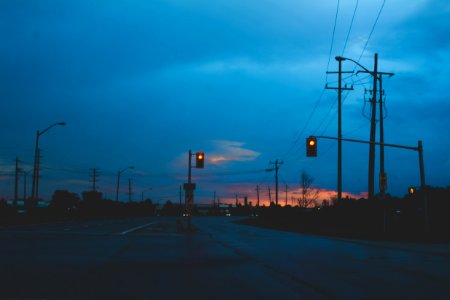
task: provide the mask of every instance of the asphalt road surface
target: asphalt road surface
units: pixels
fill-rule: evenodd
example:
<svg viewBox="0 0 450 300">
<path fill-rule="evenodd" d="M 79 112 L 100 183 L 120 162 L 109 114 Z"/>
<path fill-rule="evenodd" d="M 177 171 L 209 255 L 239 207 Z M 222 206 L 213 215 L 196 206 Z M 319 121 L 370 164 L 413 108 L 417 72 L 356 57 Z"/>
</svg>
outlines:
<svg viewBox="0 0 450 300">
<path fill-rule="evenodd" d="M 277 231 L 235 224 L 230 217 L 199 217 L 192 220 L 198 231 L 194 233 L 177 233 L 175 218 L 156 217 L 144 219 L 97 221 L 26 226 L 0 229 L 0 299 L 250 299 L 450 299 L 450 246 L 356 241 L 330 238 Z"/>
</svg>

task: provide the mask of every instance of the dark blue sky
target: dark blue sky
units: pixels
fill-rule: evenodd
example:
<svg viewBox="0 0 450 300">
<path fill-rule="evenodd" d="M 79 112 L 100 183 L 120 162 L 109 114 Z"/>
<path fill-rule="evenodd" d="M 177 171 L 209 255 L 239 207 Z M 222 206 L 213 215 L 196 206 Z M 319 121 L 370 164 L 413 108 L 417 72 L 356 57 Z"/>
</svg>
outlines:
<svg viewBox="0 0 450 300">
<path fill-rule="evenodd" d="M 199 200 L 206 201 L 215 190 L 221 199 L 246 195 L 253 199 L 256 184 L 273 186 L 273 173 L 264 172 L 270 160 L 281 159 L 285 162 L 280 169 L 280 183 L 293 190 L 299 187 L 300 174 L 303 169 L 315 177 L 315 186 L 328 190 L 336 189 L 336 141 L 319 140 L 318 158 L 305 158 L 305 137 L 311 134 L 336 136 L 336 91 L 326 90 L 320 98 L 326 82 L 335 86 L 336 76 L 324 74 L 337 69 L 336 55 L 350 57 L 372 70 L 374 53 L 379 53 L 379 70 L 396 74 L 384 82 L 386 98 L 385 142 L 416 146 L 419 139 L 424 142 L 427 184 L 446 187 L 450 183 L 449 96 L 450 4 L 445 0 L 397 0 L 377 1 L 359 0 L 349 36 L 350 25 L 357 1 L 340 0 L 333 45 L 332 41 L 337 1 L 319 0 L 312 3 L 291 0 L 209 1 L 156 0 L 151 1 L 4 1 L 0 2 L 0 97 L 2 105 L 0 121 L 0 196 L 11 199 L 14 192 L 13 161 L 18 155 L 25 170 L 31 170 L 36 132 L 57 121 L 65 121 L 67 126 L 53 128 L 41 137 L 42 159 L 41 195 L 48 198 L 54 189 L 68 189 L 76 193 L 89 188 L 89 168 L 100 168 L 99 189 L 109 197 L 114 197 L 117 171 L 133 164 L 136 168 L 123 174 L 121 190 L 125 191 L 127 180 L 131 176 L 136 198 L 140 198 L 140 191 L 152 187 L 146 194 L 158 201 L 177 200 L 178 188 L 186 179 L 188 149 L 205 151 L 208 160 L 204 170 L 194 170 Z M 371 79 L 359 74 L 345 80 L 356 88 L 346 96 L 343 106 L 343 133 L 346 138 L 369 139 L 369 121 L 364 118 L 364 89 L 371 89 Z M 420 185 L 417 152 L 386 148 L 386 170 L 388 174 L 388 192 L 401 197 L 410 185 Z M 367 191 L 368 145 L 343 144 L 343 190 L 357 195 Z M 345 70 L 353 70 L 356 65 L 345 61 Z M 311 120 L 307 122 L 320 96 L 319 102 Z M 374 23 L 382 6 L 382 10 L 375 28 Z"/>
</svg>

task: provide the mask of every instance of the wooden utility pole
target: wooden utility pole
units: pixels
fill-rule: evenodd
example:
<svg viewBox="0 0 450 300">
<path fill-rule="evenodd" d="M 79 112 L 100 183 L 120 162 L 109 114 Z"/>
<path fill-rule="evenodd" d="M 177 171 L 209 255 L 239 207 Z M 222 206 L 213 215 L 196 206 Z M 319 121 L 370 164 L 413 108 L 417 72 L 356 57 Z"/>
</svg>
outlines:
<svg viewBox="0 0 450 300">
<path fill-rule="evenodd" d="M 369 200 L 374 198 L 374 178 L 375 156 L 375 148 L 376 124 L 376 109 L 377 95 L 378 61 L 378 55 L 379 54 L 375 53 L 374 61 L 373 82 L 373 91 L 371 103 L 371 116 L 370 139 L 369 151 L 368 184 L 368 196 Z"/>
<path fill-rule="evenodd" d="M 98 173 L 96 168 L 91 169 L 92 173 L 91 174 L 92 189 L 95 193 L 97 189 L 97 185 L 98 179 L 97 181 Z"/>
<path fill-rule="evenodd" d="M 275 166 L 275 203 L 277 207 L 278 205 L 278 175 L 279 165 L 283 164 L 283 161 L 276 160 L 275 162 L 270 162 L 270 164 L 274 164 Z"/>
<path fill-rule="evenodd" d="M 379 183 L 381 197 L 384 197 L 387 186 L 387 174 L 385 173 L 384 162 L 384 123 L 383 106 L 384 102 L 383 98 L 384 94 L 382 83 L 383 75 L 387 75 L 391 78 L 394 74 L 392 73 L 378 72 L 379 76 L 379 82 L 380 86 L 379 91 L 379 110 L 380 142 L 380 180 L 380 185 Z"/>
<path fill-rule="evenodd" d="M 358 71 L 358 73 L 368 73 L 372 75 L 373 79 L 373 85 L 371 105 L 371 123 L 370 134 L 369 157 L 368 180 L 368 198 L 373 200 L 375 187 L 374 183 L 375 173 L 375 156 L 376 134 L 376 111 L 378 84 L 377 80 L 380 82 L 379 97 L 379 101 L 380 133 L 380 193 L 383 197 L 386 187 L 386 176 L 384 168 L 384 133 L 383 110 L 383 101 L 382 76 L 386 75 L 390 77 L 394 75 L 394 73 L 384 72 L 378 72 L 378 54 L 375 52 L 374 61 L 374 68 L 373 72 L 366 69 L 365 71 Z"/>
<path fill-rule="evenodd" d="M 339 202 L 341 201 L 342 197 L 342 140 L 341 142 L 342 134 L 342 90 L 353 90 L 353 87 L 348 88 L 347 86 L 342 87 L 342 73 L 353 73 L 353 71 L 342 71 L 342 61 L 346 59 L 342 57 L 335 57 L 336 61 L 338 61 L 338 72 L 327 72 L 327 74 L 334 73 L 338 73 L 338 87 L 330 87 L 326 86 L 325 89 L 333 89 L 338 91 L 338 131 L 337 135 L 338 139 L 337 168 L 337 193 L 338 193 L 337 197 Z"/>
</svg>

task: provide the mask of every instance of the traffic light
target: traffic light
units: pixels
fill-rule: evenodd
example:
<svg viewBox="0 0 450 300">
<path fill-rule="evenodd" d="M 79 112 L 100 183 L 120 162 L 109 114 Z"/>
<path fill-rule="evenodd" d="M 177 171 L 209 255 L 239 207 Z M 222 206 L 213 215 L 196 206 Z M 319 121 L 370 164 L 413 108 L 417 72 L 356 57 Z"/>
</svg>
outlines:
<svg viewBox="0 0 450 300">
<path fill-rule="evenodd" d="M 204 168 L 204 152 L 197 152 L 196 155 L 196 168 Z"/>
<path fill-rule="evenodd" d="M 307 157 L 316 157 L 317 155 L 317 140 L 315 137 L 311 137 L 311 136 L 306 139 L 306 151 Z"/>
<path fill-rule="evenodd" d="M 416 192 L 416 191 L 415 187 L 409 187 L 408 192 L 410 195 L 414 195 Z"/>
</svg>

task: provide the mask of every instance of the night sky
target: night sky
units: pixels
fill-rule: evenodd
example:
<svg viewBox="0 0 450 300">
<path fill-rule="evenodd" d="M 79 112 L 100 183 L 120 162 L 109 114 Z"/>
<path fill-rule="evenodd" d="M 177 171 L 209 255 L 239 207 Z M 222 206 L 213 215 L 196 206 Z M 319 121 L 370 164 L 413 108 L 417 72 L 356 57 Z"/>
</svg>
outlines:
<svg viewBox="0 0 450 300">
<path fill-rule="evenodd" d="M 135 200 L 140 200 L 142 191 L 156 202 L 178 201 L 178 188 L 187 179 L 187 151 L 205 151 L 207 161 L 203 170 L 193 170 L 194 180 L 197 184 L 196 201 L 205 202 L 211 200 L 214 190 L 222 200 L 247 196 L 254 204 L 256 184 L 262 186 L 261 198 L 267 201 L 267 185 L 274 189 L 274 172 L 266 172 L 270 161 L 283 160 L 280 170 L 280 199 L 284 199 L 285 183 L 291 192 L 299 188 L 300 175 L 303 170 L 315 178 L 315 186 L 326 191 L 336 191 L 337 157 L 337 141 L 319 140 L 317 158 L 305 157 L 305 138 L 311 134 L 337 136 L 337 92 L 324 89 L 325 85 L 336 86 L 337 76 L 325 72 L 338 70 L 334 56 L 341 55 L 355 60 L 372 70 L 374 53 L 379 53 L 379 71 L 396 73 L 382 82 L 385 92 L 385 142 L 417 147 L 417 140 L 423 141 L 427 185 L 446 186 L 450 184 L 450 141 L 448 137 L 450 126 L 450 94 L 448 87 L 450 76 L 450 3 L 446 0 L 318 0 L 314 1 L 274 0 L 223 0 L 81 1 L 77 0 L 47 1 L 0 1 L 0 197 L 11 200 L 14 194 L 14 159 L 18 157 L 25 172 L 32 169 L 36 131 L 63 120 L 67 126 L 56 126 L 41 136 L 40 145 L 42 149 L 40 195 L 48 200 L 55 189 L 66 189 L 78 193 L 91 188 L 90 169 L 99 168 L 98 188 L 107 198 L 114 198 L 118 171 L 130 166 L 136 167 L 121 174 L 121 200 L 127 200 L 128 177 L 131 179 Z M 344 81 L 355 89 L 343 95 L 343 137 L 369 140 L 370 122 L 363 115 L 369 115 L 368 96 L 364 91 L 372 88 L 372 79 L 366 74 L 346 75 Z M 398 196 L 406 194 L 409 186 L 420 186 L 418 152 L 386 148 L 386 171 L 388 175 L 388 193 Z M 366 195 L 369 145 L 343 143 L 343 190 L 356 196 Z M 354 63 L 347 61 L 342 64 L 345 71 L 360 70 Z M 20 176 L 20 192 L 22 197 L 24 176 Z M 31 194 L 31 173 L 27 193 Z M 379 162 L 377 150 L 376 175 Z"/>
</svg>

